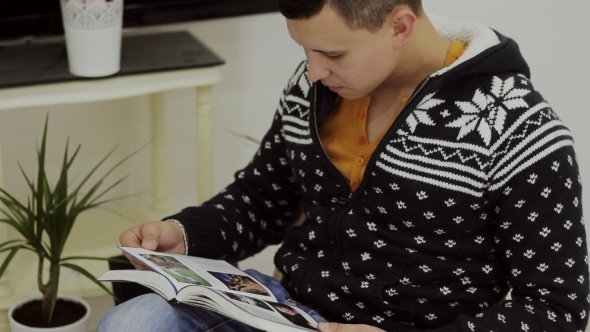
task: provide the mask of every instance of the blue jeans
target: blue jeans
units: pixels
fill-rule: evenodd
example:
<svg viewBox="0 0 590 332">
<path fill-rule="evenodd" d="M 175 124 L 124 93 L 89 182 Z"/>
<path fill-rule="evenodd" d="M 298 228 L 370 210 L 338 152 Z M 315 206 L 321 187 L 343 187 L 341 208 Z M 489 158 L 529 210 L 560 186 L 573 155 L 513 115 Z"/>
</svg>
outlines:
<svg viewBox="0 0 590 332">
<path fill-rule="evenodd" d="M 182 304 L 171 304 L 157 294 L 148 294 L 133 299 L 121 304 L 113 309 L 104 316 L 98 325 L 97 332 L 131 332 L 135 331 L 148 332 L 205 332 L 209 331 L 224 332 L 256 332 L 260 330 L 251 327 L 240 322 L 214 312 L 196 307 Z M 247 270 L 246 272 L 270 289 L 280 303 L 296 306 L 306 312 L 318 322 L 326 321 L 323 317 L 313 310 L 293 300 L 278 280 L 254 270 Z"/>
</svg>

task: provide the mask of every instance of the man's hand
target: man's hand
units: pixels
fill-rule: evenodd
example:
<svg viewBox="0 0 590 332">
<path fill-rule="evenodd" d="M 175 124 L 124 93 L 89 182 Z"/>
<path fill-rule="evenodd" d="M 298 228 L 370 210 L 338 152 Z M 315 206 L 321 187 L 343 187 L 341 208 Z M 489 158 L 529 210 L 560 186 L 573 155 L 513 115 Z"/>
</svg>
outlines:
<svg viewBox="0 0 590 332">
<path fill-rule="evenodd" d="M 322 332 L 385 332 L 385 331 L 376 327 L 371 326 L 367 325 L 353 325 L 349 324 L 331 323 L 327 323 L 323 322 L 318 324 L 318 330 Z"/>
<path fill-rule="evenodd" d="M 122 233 L 119 239 L 122 246 L 133 247 L 140 247 L 149 250 L 168 253 L 181 254 L 185 254 L 185 247 L 182 229 L 174 222 L 164 222 L 159 221 L 155 222 L 148 222 L 129 228 Z M 137 269 L 145 269 L 144 264 L 132 258 L 125 253 L 123 253 Z"/>
</svg>

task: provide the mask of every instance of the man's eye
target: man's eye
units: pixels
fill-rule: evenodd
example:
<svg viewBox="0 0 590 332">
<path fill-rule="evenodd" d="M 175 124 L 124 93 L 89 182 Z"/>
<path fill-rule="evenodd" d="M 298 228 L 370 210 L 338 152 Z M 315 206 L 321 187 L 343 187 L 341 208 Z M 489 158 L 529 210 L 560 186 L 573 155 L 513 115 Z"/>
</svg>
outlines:
<svg viewBox="0 0 590 332">
<path fill-rule="evenodd" d="M 335 55 L 327 55 L 326 53 L 326 57 L 332 59 L 336 59 L 342 57 L 342 55 L 341 54 Z"/>
</svg>

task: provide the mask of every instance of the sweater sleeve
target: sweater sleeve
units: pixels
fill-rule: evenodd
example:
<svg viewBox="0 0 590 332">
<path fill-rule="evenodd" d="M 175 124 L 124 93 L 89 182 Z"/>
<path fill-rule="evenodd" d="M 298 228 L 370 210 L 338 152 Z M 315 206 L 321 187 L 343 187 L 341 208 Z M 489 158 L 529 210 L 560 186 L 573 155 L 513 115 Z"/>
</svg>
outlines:
<svg viewBox="0 0 590 332">
<path fill-rule="evenodd" d="M 461 315 L 453 323 L 430 331 L 435 332 L 459 331 L 463 332 L 486 331 L 504 332 L 523 331 L 541 331 L 584 332 L 588 321 L 589 299 L 587 248 L 581 198 L 582 188 L 578 167 L 570 136 L 566 135 L 546 145 L 538 155 L 541 159 L 530 166 L 520 157 L 526 155 L 526 151 L 510 160 L 515 167 L 508 172 L 510 167 L 499 168 L 494 181 L 490 185 L 489 203 L 496 217 L 495 239 L 497 250 L 508 272 L 508 282 L 512 289 L 510 297 L 502 303 L 489 307 L 473 317 Z"/>
<path fill-rule="evenodd" d="M 179 220 L 187 231 L 189 246 L 189 255 L 234 261 L 238 261 L 255 254 L 268 245 L 279 243 L 283 238 L 288 227 L 300 214 L 298 186 L 289 163 L 289 157 L 286 152 L 282 130 L 282 114 L 288 92 L 293 83 L 292 78 L 282 96 L 271 127 L 264 137 L 258 150 L 249 164 L 235 174 L 235 181 L 201 206 L 185 208 L 180 212 L 167 218 Z"/>
</svg>

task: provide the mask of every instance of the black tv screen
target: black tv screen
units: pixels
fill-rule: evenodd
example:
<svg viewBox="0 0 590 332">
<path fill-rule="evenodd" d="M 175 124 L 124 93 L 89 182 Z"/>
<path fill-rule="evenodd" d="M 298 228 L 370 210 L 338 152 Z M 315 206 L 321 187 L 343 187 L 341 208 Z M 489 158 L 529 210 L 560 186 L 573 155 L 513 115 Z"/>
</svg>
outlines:
<svg viewBox="0 0 590 332">
<path fill-rule="evenodd" d="M 134 27 L 155 25 L 245 15 L 278 11 L 277 0 L 124 0 L 123 27 Z M 0 41 L 4 40 L 27 39 L 48 36 L 63 35 L 59 0 L 0 0 Z"/>
</svg>

